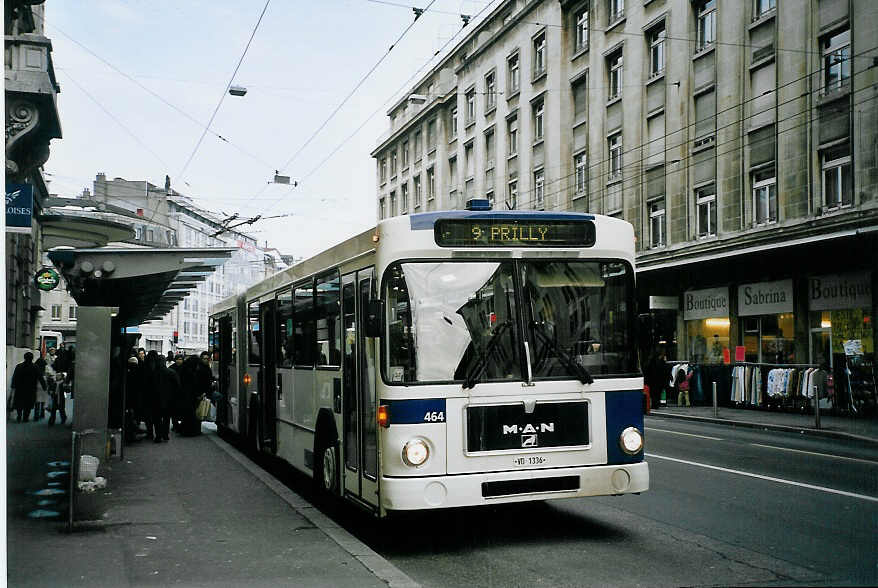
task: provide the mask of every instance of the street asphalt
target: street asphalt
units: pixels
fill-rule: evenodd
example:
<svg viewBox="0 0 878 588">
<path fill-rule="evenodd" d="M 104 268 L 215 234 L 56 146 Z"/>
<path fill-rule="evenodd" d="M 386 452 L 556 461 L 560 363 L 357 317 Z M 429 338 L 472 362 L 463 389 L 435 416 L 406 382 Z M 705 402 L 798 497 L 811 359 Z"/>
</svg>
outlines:
<svg viewBox="0 0 878 588">
<path fill-rule="evenodd" d="M 875 577 L 863 563 L 863 548 L 875 542 L 858 530 L 875 517 L 869 501 L 862 502 L 863 480 L 870 480 L 874 467 L 851 452 L 844 469 L 829 469 L 814 460 L 771 459 L 753 452 L 766 450 L 764 435 L 790 435 L 878 446 L 875 421 L 824 418 L 820 430 L 810 424 L 810 417 L 724 409 L 715 418 L 711 408 L 662 408 L 652 414 L 686 426 L 734 425 L 754 437 L 731 454 L 714 443 L 710 430 L 686 429 L 669 435 L 649 424 L 651 456 L 654 484 L 644 496 L 573 501 L 417 515 L 387 524 L 313 505 L 302 481 L 285 485 L 216 434 L 209 423 L 201 436 L 156 444 L 144 440 L 124 447 L 124 457 L 103 462 L 98 473 L 108 479 L 107 488 L 77 498 L 77 520 L 71 534 L 66 524 L 71 425 L 48 427 L 45 421 L 18 424 L 7 420 L 7 581 L 10 586 L 387 586 L 435 585 L 676 585 L 709 567 L 713 585 L 745 582 L 763 585 L 870 583 Z M 790 490 L 777 486 L 777 498 L 755 481 L 732 486 L 726 473 L 680 469 L 692 459 L 750 470 L 757 477 L 783 476 L 841 488 L 834 494 L 808 494 L 790 511 Z M 832 536 L 835 545 L 854 538 L 859 547 L 822 563 L 819 543 L 810 548 L 797 547 L 819 536 Z M 788 456 L 822 455 L 832 448 L 790 445 Z M 645 563 L 650 568 L 623 575 L 617 563 L 627 558 Z M 687 541 L 688 556 L 678 560 L 676 549 L 663 553 L 659 545 Z M 531 520 L 528 536 L 515 539 L 514 520 Z M 802 538 L 781 556 L 772 545 L 787 543 L 784 533 Z M 755 509 L 741 497 L 756 496 L 770 507 Z M 675 447 L 670 441 L 700 438 L 700 444 Z M 784 524 L 773 534 L 771 517 L 783 513 Z M 841 513 L 818 524 L 819 512 Z M 845 493 L 850 492 L 857 507 L 850 511 Z M 864 492 L 874 496 L 875 489 L 867 484 Z"/>
</svg>

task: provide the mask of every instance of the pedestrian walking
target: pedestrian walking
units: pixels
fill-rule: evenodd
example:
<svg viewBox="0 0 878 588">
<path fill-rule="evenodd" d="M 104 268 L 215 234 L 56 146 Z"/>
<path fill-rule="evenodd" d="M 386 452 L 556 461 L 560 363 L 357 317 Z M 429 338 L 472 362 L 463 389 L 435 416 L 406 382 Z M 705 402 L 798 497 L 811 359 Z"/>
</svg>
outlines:
<svg viewBox="0 0 878 588">
<path fill-rule="evenodd" d="M 41 355 L 34 363 L 43 378 L 43 386 L 37 389 L 34 406 L 33 421 L 41 421 L 45 415 L 46 406 L 49 405 L 51 398 L 48 389 L 49 383 L 46 370 L 48 364 L 44 356 Z"/>
<path fill-rule="evenodd" d="M 33 353 L 29 351 L 23 355 L 23 361 L 15 367 L 10 387 L 14 390 L 13 405 L 17 413 L 17 422 L 28 422 L 30 412 L 36 401 L 37 385 L 41 385 L 45 390 L 46 385 L 43 376 L 33 362 Z"/>
<path fill-rule="evenodd" d="M 55 370 L 55 359 L 50 355 L 49 359 L 46 366 L 46 380 L 49 390 L 50 402 L 48 426 L 54 426 L 56 418 L 56 413 L 60 413 L 60 421 L 63 425 L 67 421 L 65 396 L 62 385 L 65 373 Z"/>
</svg>

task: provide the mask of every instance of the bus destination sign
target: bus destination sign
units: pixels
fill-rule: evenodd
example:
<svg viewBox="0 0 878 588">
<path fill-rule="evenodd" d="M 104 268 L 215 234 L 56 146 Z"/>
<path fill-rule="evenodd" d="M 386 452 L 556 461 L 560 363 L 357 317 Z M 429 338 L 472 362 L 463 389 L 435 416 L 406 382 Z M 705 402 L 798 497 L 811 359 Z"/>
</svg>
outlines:
<svg viewBox="0 0 878 588">
<path fill-rule="evenodd" d="M 595 226 L 591 220 L 547 219 L 527 218 L 513 219 L 493 218 L 495 219 L 457 218 L 458 219 L 439 219 L 435 222 L 434 233 L 436 244 L 445 247 L 589 247 L 595 244 Z"/>
</svg>

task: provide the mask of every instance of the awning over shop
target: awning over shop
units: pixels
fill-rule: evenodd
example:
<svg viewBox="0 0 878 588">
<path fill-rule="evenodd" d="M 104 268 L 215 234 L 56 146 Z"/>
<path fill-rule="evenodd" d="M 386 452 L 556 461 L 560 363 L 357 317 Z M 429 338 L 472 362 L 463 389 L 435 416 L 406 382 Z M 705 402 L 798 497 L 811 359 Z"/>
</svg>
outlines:
<svg viewBox="0 0 878 588">
<path fill-rule="evenodd" d="M 79 305 L 118 307 L 118 319 L 122 326 L 134 326 L 150 320 L 160 319 L 166 314 L 230 257 L 235 248 L 175 248 L 169 249 L 135 248 L 99 248 L 95 249 L 55 249 L 48 253 L 49 258 L 64 276 L 71 294 Z"/>
</svg>

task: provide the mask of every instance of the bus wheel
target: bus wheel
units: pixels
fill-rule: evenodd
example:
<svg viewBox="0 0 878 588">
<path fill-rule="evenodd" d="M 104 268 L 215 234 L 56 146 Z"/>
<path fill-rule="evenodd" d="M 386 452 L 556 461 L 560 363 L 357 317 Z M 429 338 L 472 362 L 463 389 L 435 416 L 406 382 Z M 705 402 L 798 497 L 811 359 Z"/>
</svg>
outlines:
<svg viewBox="0 0 878 588">
<path fill-rule="evenodd" d="M 337 494 L 338 484 L 338 449 L 337 442 L 333 444 L 323 447 L 321 453 L 318 464 L 319 468 L 315 472 L 315 476 L 318 480 L 319 489 L 324 493 L 331 494 Z"/>
</svg>

